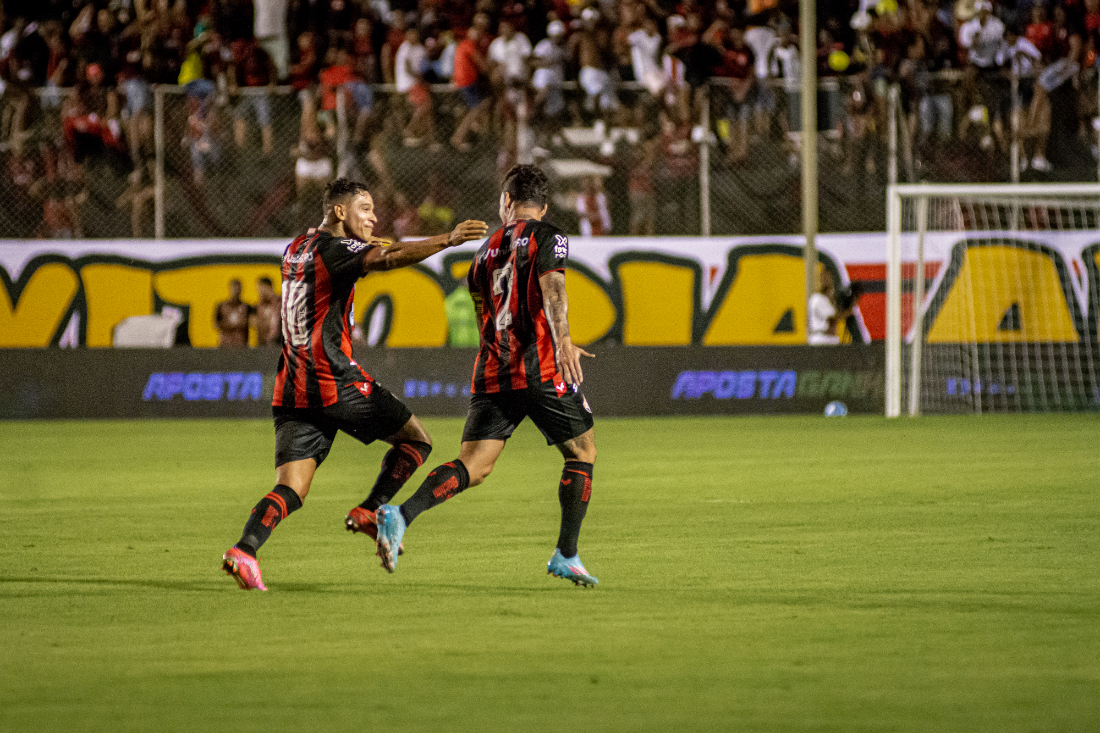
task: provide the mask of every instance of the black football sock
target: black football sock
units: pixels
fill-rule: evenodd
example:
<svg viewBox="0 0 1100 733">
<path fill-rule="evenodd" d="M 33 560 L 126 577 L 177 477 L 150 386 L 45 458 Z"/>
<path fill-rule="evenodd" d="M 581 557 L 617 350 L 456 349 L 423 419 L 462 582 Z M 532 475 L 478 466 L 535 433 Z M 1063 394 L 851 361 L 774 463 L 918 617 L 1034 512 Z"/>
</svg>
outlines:
<svg viewBox="0 0 1100 733">
<path fill-rule="evenodd" d="M 580 529 L 586 514 L 591 491 L 593 464 L 577 461 L 566 461 L 559 486 L 559 498 L 562 514 L 560 531 L 557 546 L 564 557 L 569 558 L 576 556 L 578 552 L 577 546 Z"/>
<path fill-rule="evenodd" d="M 440 465 L 433 470 L 413 495 L 400 506 L 407 525 L 411 523 L 419 514 L 443 502 L 469 487 L 469 472 L 460 460 L 456 459 L 454 461 Z"/>
<path fill-rule="evenodd" d="M 386 454 L 383 460 L 381 471 L 368 497 L 358 506 L 373 512 L 380 506 L 389 502 L 398 492 L 405 483 L 426 460 L 432 449 L 429 444 L 418 441 L 410 441 L 395 444 Z"/>
<path fill-rule="evenodd" d="M 253 509 L 250 517 L 246 524 L 241 539 L 235 544 L 239 549 L 255 557 L 258 550 L 267 540 L 276 526 L 291 513 L 302 507 L 302 501 L 296 492 L 288 486 L 279 484 L 261 500 Z"/>
</svg>

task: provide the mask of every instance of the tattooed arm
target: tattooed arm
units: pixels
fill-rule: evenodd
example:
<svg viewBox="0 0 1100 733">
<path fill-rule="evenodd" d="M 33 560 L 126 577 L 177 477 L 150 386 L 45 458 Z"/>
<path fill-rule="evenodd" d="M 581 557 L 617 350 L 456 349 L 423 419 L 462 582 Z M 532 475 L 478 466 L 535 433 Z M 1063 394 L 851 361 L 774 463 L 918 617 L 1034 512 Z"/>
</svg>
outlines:
<svg viewBox="0 0 1100 733">
<path fill-rule="evenodd" d="M 568 305 L 564 273 L 560 271 L 550 271 L 542 275 L 539 279 L 543 295 L 545 312 L 556 348 L 555 356 L 558 368 L 567 384 L 579 384 L 583 382 L 583 374 L 580 361 L 581 356 L 593 357 L 594 355 L 573 344 L 570 335 L 567 317 Z"/>
</svg>

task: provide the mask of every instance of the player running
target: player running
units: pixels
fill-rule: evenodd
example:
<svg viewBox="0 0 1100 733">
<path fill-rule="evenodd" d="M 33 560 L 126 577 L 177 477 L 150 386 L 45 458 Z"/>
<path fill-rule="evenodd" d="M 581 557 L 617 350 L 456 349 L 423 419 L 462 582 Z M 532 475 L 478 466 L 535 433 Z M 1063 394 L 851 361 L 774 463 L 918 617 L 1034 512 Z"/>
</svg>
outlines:
<svg viewBox="0 0 1100 733">
<path fill-rule="evenodd" d="M 349 328 L 356 281 L 370 272 L 412 265 L 446 248 L 484 237 L 489 229 L 483 221 L 464 221 L 450 233 L 415 242 L 399 242 L 384 246 L 370 236 L 377 221 L 372 197 L 364 185 L 342 178 L 328 184 L 323 195 L 324 220 L 320 228 L 294 240 L 285 250 L 282 263 L 282 348 L 272 401 L 276 438 L 277 485 L 254 507 L 239 541 L 223 555 L 223 568 L 245 589 L 264 589 L 256 553 L 282 519 L 302 506 L 316 470 L 328 454 L 338 429 L 366 444 L 380 439 L 394 446 L 385 454 L 381 471 L 367 499 L 346 516 L 347 530 L 375 535 L 374 509 L 388 501 L 428 457 L 432 443 L 423 425 L 403 403 L 369 375 L 353 360 Z"/>
<path fill-rule="evenodd" d="M 572 343 L 568 325 L 564 269 L 568 256 L 568 238 L 555 226 L 541 221 L 547 210 L 548 184 L 545 174 L 533 165 L 517 165 L 505 177 L 498 211 L 503 225 L 479 248 L 467 277 L 480 321 L 480 350 L 473 371 L 471 400 L 458 459 L 435 468 L 412 496 L 400 506 L 384 505 L 376 511 L 378 551 L 385 569 L 394 572 L 406 528 L 422 512 L 485 480 L 514 430 L 528 416 L 549 441 L 566 459 L 558 491 L 562 514 L 558 541 L 547 572 L 585 586 L 597 585 L 598 580 L 587 572 L 578 556 L 577 541 L 590 496 L 595 450 L 592 413 L 578 386 L 584 380 L 579 357 L 592 355 Z"/>
</svg>

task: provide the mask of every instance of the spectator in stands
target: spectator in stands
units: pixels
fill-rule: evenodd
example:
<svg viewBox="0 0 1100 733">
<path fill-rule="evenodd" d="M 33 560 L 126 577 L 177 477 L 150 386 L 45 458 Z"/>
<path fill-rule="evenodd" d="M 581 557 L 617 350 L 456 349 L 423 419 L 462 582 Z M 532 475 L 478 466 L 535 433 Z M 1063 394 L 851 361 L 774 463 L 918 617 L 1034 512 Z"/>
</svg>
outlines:
<svg viewBox="0 0 1100 733">
<path fill-rule="evenodd" d="M 1021 149 L 1020 172 L 1026 171 L 1033 164 L 1028 154 L 1029 144 L 1039 151 L 1038 126 L 1030 113 L 1034 99 L 1034 82 L 1038 66 L 1042 58 L 1042 52 L 1025 36 L 1020 36 L 1014 28 L 1008 28 L 1005 35 L 1005 42 L 998 54 L 998 65 L 1010 68 L 1010 73 L 1018 79 L 1018 91 L 1019 107 L 1022 112 L 1014 110 L 1013 114 L 1020 114 Z M 1040 155 L 1035 157 L 1036 169 L 1041 171 L 1049 170 L 1049 163 Z M 1045 151 L 1045 134 L 1041 142 Z"/>
<path fill-rule="evenodd" d="M 698 149 L 692 140 L 692 122 L 690 117 L 683 115 L 675 108 L 660 112 L 661 132 L 661 162 L 659 169 L 657 190 L 660 212 L 661 234 L 678 233 L 694 233 L 698 231 L 698 181 L 699 159 Z"/>
<path fill-rule="evenodd" d="M 296 159 L 295 166 L 296 200 L 295 206 L 297 223 L 296 231 L 305 231 L 319 225 L 322 213 L 322 199 L 325 185 L 335 177 L 330 148 L 313 122 L 304 124 L 300 140 L 293 152 Z"/>
<path fill-rule="evenodd" d="M 717 74 L 725 79 L 728 85 L 726 100 L 729 129 L 728 136 L 728 154 L 730 162 L 735 165 L 742 163 L 747 159 L 751 120 L 755 109 L 754 93 L 756 88 L 755 59 L 754 53 L 744 40 L 744 31 L 736 27 L 726 29 L 723 21 L 716 21 L 710 32 L 714 34 L 711 42 L 716 46 L 721 44 L 720 34 L 725 30 L 728 40 L 720 64 L 716 70 Z"/>
<path fill-rule="evenodd" d="M 851 308 L 838 312 L 834 299 L 835 295 L 835 288 L 831 271 L 821 268 L 819 278 L 819 290 L 810 296 L 808 304 L 808 333 L 807 344 L 812 345 L 832 345 L 839 344 L 840 340 L 837 333 L 838 325 L 844 322 L 851 313 Z"/>
<path fill-rule="evenodd" d="M 630 33 L 627 39 L 630 49 L 632 69 L 635 80 L 641 83 L 654 102 L 662 98 L 667 82 L 660 60 L 660 54 L 663 42 L 656 20 L 650 15 L 646 14 L 637 29 Z M 652 108 L 652 104 L 643 104 L 642 108 Z"/>
<path fill-rule="evenodd" d="M 319 73 L 320 89 L 320 117 L 326 139 L 336 138 L 337 124 L 336 113 L 338 95 L 344 95 L 346 114 L 353 120 L 357 139 L 361 140 L 374 105 L 373 90 L 358 75 L 350 54 L 345 48 L 334 48 L 329 50 L 329 58 L 333 63 Z"/>
<path fill-rule="evenodd" d="M 599 176 L 586 176 L 583 180 L 582 191 L 576 196 L 576 211 L 579 218 L 580 234 L 587 237 L 592 236 L 602 236 L 610 234 L 612 230 L 612 223 L 606 195 L 603 185 L 603 179 Z"/>
<path fill-rule="evenodd" d="M 78 85 L 63 113 L 63 132 L 70 153 L 78 164 L 89 155 L 103 151 L 122 152 L 123 148 L 121 122 L 119 118 L 119 105 L 116 91 L 104 85 L 103 71 L 98 64 L 90 64 L 86 70 L 86 79 Z"/>
<path fill-rule="evenodd" d="M 488 17 L 481 14 L 482 22 L 477 21 L 468 29 L 466 38 L 457 45 L 454 60 L 453 82 L 457 88 L 459 96 L 466 109 L 450 140 L 452 147 L 464 153 L 472 148 L 469 139 L 471 133 L 482 133 L 488 128 L 488 115 L 492 102 L 488 91 L 489 83 L 489 65 L 481 44 L 485 35 L 484 25 Z"/>
<path fill-rule="evenodd" d="M 569 57 L 580 67 L 578 82 L 585 93 L 584 110 L 590 115 L 598 113 L 605 128 L 612 121 L 611 117 L 621 109 L 611 72 L 614 65 L 614 56 L 609 32 L 601 22 L 600 12 L 595 7 L 587 7 L 582 11 L 579 30 L 570 37 Z"/>
<path fill-rule="evenodd" d="M 286 28 L 286 18 L 287 0 L 252 0 L 255 12 L 252 28 L 253 35 L 271 60 L 275 67 L 275 80 L 285 79 L 290 72 L 290 53 Z"/>
<path fill-rule="evenodd" d="M 532 46 L 526 35 L 517 32 L 510 21 L 503 20 L 499 23 L 498 36 L 489 44 L 488 55 L 491 78 L 497 99 L 495 118 L 502 122 L 502 138 L 510 144 L 515 138 L 518 112 L 526 97 L 526 89 L 530 74 L 528 69 Z"/>
<path fill-rule="evenodd" d="M 532 87 L 535 93 L 533 102 L 535 124 L 538 128 L 538 144 L 542 146 L 548 145 L 549 138 L 560 128 L 566 107 L 562 86 L 565 80 L 565 25 L 559 20 L 554 20 L 547 25 L 547 37 L 538 42 L 533 50 L 532 63 L 534 70 L 532 76 Z"/>
<path fill-rule="evenodd" d="M 977 14 L 959 28 L 959 45 L 966 50 L 969 66 L 967 70 L 967 81 L 978 93 L 978 103 L 985 105 L 994 136 L 1002 149 L 1006 149 L 1003 120 L 1008 101 L 1007 90 L 997 64 L 997 54 L 1004 41 L 1004 24 L 992 14 L 991 0 L 978 0 L 975 4 Z M 963 127 L 960 131 L 960 137 L 965 137 L 969 122 L 975 117 L 981 119 L 981 109 L 975 105 L 963 123 Z M 993 138 L 984 134 L 979 144 L 984 148 L 993 147 Z"/>
<path fill-rule="evenodd" d="M 275 292 L 271 278 L 264 276 L 257 279 L 258 301 L 254 311 L 253 323 L 257 334 L 257 346 L 281 346 L 282 342 L 281 319 L 281 303 L 279 295 Z"/>
<path fill-rule="evenodd" d="M 219 337 L 219 347 L 226 347 L 239 348 L 248 346 L 249 336 L 249 325 L 255 313 L 255 308 L 241 300 L 242 286 L 240 280 L 234 279 L 229 282 L 230 297 L 226 300 L 218 303 L 215 309 L 215 324 Z"/>
<path fill-rule="evenodd" d="M 426 59 L 426 50 L 421 42 L 419 29 L 413 25 L 406 29 L 404 42 L 400 45 L 395 56 L 394 65 L 395 82 L 398 93 L 404 95 L 412 110 L 411 117 L 404 130 L 404 142 L 406 146 L 415 147 L 427 142 L 434 147 L 436 143 L 433 105 L 430 91 L 422 76 Z"/>
<path fill-rule="evenodd" d="M 628 176 L 628 192 L 630 204 L 630 235 L 635 236 L 654 236 L 656 232 L 656 222 L 657 206 L 654 169 L 656 164 L 659 143 L 657 137 L 649 137 L 634 149 Z"/>
<path fill-rule="evenodd" d="M 247 136 L 247 118 L 250 111 L 254 111 L 256 121 L 261 130 L 262 152 L 267 157 L 272 151 L 274 141 L 271 114 L 271 102 L 269 88 L 274 86 L 278 72 L 270 56 L 257 41 L 241 39 L 233 42 L 231 66 L 227 75 L 231 96 L 238 97 L 234 111 L 234 138 L 238 148 L 245 148 Z M 252 90 L 242 93 L 242 89 Z"/>
<path fill-rule="evenodd" d="M 780 24 L 780 14 L 776 12 L 767 12 L 758 16 L 750 22 L 744 33 L 744 41 L 752 50 L 754 58 L 754 73 L 756 80 L 754 92 L 755 101 L 754 110 L 754 127 L 757 135 L 766 135 L 770 124 L 770 120 L 776 109 L 775 95 L 769 80 L 771 75 L 769 60 L 773 51 L 780 43 L 780 37 L 777 29 Z"/>
</svg>

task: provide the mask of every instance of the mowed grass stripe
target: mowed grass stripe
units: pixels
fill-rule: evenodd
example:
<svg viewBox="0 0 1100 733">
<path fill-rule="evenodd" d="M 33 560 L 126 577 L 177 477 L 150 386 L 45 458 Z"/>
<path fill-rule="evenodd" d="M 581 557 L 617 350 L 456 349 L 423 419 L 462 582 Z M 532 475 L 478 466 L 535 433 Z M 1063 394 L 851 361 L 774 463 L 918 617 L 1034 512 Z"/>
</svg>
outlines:
<svg viewBox="0 0 1100 733">
<path fill-rule="evenodd" d="M 261 552 L 267 594 L 242 592 L 218 570 L 220 555 L 237 537 L 249 510 L 273 484 L 273 435 L 269 421 L 0 422 L 0 649 L 0 731 L 403 730 L 1089 731 L 1100 721 L 1100 579 L 1097 420 L 1096 415 L 968 418 L 703 418 L 599 420 L 593 501 L 581 538 L 581 557 L 602 583 L 586 591 L 544 574 L 557 532 L 560 459 L 529 424 L 516 433 L 487 483 L 424 515 L 411 527 L 396 574 L 382 571 L 368 541 L 343 531 L 343 515 L 370 489 L 384 450 L 340 436 L 303 509 L 284 522 Z M 426 420 L 437 449 L 400 497 L 457 450 L 461 420 Z"/>
</svg>

